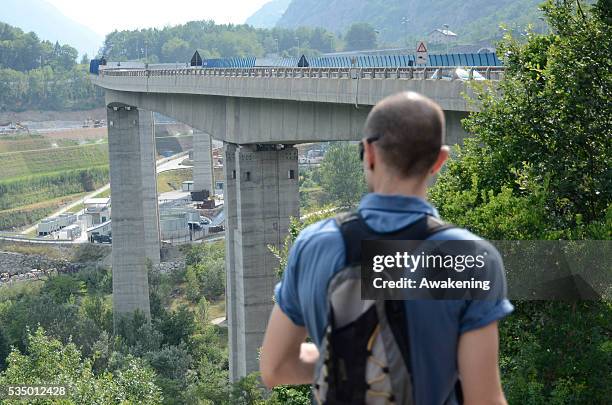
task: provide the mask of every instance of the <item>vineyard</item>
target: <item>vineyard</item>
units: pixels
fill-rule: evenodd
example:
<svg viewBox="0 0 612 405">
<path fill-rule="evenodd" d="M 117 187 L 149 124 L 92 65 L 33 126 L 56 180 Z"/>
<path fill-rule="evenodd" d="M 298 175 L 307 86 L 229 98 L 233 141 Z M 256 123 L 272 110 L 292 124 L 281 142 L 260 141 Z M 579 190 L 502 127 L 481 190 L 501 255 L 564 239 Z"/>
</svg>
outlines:
<svg viewBox="0 0 612 405">
<path fill-rule="evenodd" d="M 104 143 L 98 143 L 96 144 L 88 144 L 80 146 L 70 146 L 61 148 L 57 148 L 10 152 L 0 153 L 0 167 L 2 167 L 2 171 L 0 171 L 0 184 L 5 180 L 20 178 L 26 178 L 32 175 L 41 174 L 55 173 L 63 171 L 94 167 L 97 166 L 108 165 L 108 145 Z"/>
<path fill-rule="evenodd" d="M 63 139 L 54 140 L 49 138 L 46 138 L 41 135 L 31 135 L 25 139 L 23 136 L 14 136 L 10 137 L 6 136 L 2 137 L 0 141 L 0 155 L 5 153 L 36 150 L 72 146 L 78 146 L 79 142 L 77 140 Z"/>
<path fill-rule="evenodd" d="M 62 206 L 89 192 L 100 187 L 109 182 L 108 145 L 100 139 L 97 143 L 86 143 L 82 140 L 70 139 L 55 139 L 38 135 L 26 136 L 4 137 L 0 140 L 0 215 L 0 230 L 11 230 L 33 224 L 52 213 Z"/>
</svg>

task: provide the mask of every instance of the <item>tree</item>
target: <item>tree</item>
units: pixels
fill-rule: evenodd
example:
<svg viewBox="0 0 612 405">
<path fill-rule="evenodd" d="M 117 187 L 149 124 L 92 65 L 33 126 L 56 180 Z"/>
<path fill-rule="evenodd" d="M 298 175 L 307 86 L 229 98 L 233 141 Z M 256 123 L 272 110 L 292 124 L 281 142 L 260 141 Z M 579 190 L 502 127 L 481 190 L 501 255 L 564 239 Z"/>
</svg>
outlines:
<svg viewBox="0 0 612 405">
<path fill-rule="evenodd" d="M 47 337 L 43 328 L 38 328 L 35 333 L 28 334 L 27 345 L 27 354 L 21 353 L 18 349 L 13 349 L 8 358 L 8 368 L 0 374 L 0 385 L 5 386 L 10 384 L 19 385 L 57 385 L 66 387 L 66 397 L 62 403 L 73 404 L 86 403 L 96 398 L 97 403 L 127 403 L 158 404 L 162 402 L 161 390 L 154 383 L 155 373 L 139 360 L 131 358 L 126 362 L 126 366 L 112 374 L 108 372 L 104 372 L 98 375 L 93 374 L 90 360 L 83 360 L 79 351 L 74 343 L 63 344 L 58 340 Z M 4 404 L 21 403 L 20 401 L 4 399 Z M 48 403 L 43 399 L 30 401 L 30 403 Z"/>
<path fill-rule="evenodd" d="M 374 28 L 369 23 L 353 23 L 345 35 L 346 46 L 346 50 L 350 51 L 354 50 L 369 49 L 374 49 L 377 45 L 377 34 Z"/>
<path fill-rule="evenodd" d="M 329 32 L 322 28 L 315 28 L 312 32 L 309 42 L 311 47 L 318 50 L 322 52 L 331 52 L 335 51 L 335 38 L 333 34 Z"/>
<path fill-rule="evenodd" d="M 529 34 L 527 43 L 522 45 L 508 35 L 500 48 L 506 56 L 507 73 L 499 85 L 501 93 L 485 88 L 478 92 L 482 110 L 465 120 L 466 129 L 474 135 L 457 154 L 437 183 L 432 195 L 446 214 L 459 219 L 462 224 L 483 222 L 472 219 L 480 207 L 493 204 L 496 199 L 507 198 L 509 207 L 519 205 L 516 199 L 523 199 L 530 212 L 539 210 L 544 220 L 527 215 L 532 227 L 530 237 L 547 239 L 568 238 L 610 238 L 610 232 L 603 231 L 611 216 L 612 178 L 609 172 L 612 162 L 612 127 L 612 112 L 609 107 L 609 90 L 612 86 L 612 61 L 609 57 L 612 41 L 608 34 L 610 27 L 610 11 L 601 0 L 590 11 L 583 5 L 578 7 L 572 2 L 549 1 L 544 8 L 556 33 L 548 36 Z M 523 221 L 516 224 L 516 232 L 528 225 Z"/>
<path fill-rule="evenodd" d="M 186 261 L 187 267 L 185 275 L 185 281 L 187 282 L 186 293 L 187 297 L 194 303 L 199 301 L 202 296 L 209 300 L 217 299 L 225 292 L 225 264 L 223 243 L 214 243 L 212 244 L 202 244 L 194 247 L 188 252 Z"/>
<path fill-rule="evenodd" d="M 359 159 L 357 147 L 355 144 L 345 143 L 336 143 L 329 148 L 325 155 L 320 168 L 322 186 L 327 192 L 331 199 L 344 207 L 351 207 L 357 204 L 366 191 L 366 187 L 363 173 L 362 164 Z"/>
<path fill-rule="evenodd" d="M 10 352 L 10 349 L 8 340 L 6 336 L 5 335 L 4 331 L 0 326 L 0 371 L 4 370 L 6 366 L 6 360 Z"/>
<path fill-rule="evenodd" d="M 481 109 L 463 122 L 471 135 L 439 178 L 429 194 L 444 219 L 491 239 L 591 239 L 610 240 L 612 228 L 612 188 L 610 172 L 612 151 L 612 111 L 609 104 L 612 85 L 611 37 L 612 11 L 604 0 L 587 5 L 579 1 L 548 1 L 543 8 L 554 33 L 545 36 L 529 33 L 524 44 L 507 35 L 498 48 L 505 57 L 506 73 L 497 91 L 485 88 L 476 89 Z M 605 403 L 610 396 L 610 378 L 597 370 L 607 369 L 612 356 L 609 332 L 612 328 L 612 304 L 604 301 L 567 304 L 560 302 L 515 302 L 516 312 L 500 324 L 500 344 L 502 380 L 509 403 L 547 404 L 552 403 Z"/>
<path fill-rule="evenodd" d="M 184 62 L 188 60 L 191 56 L 192 50 L 187 42 L 179 38 L 175 37 L 165 42 L 162 47 L 161 52 L 164 61 L 169 62 Z"/>
</svg>

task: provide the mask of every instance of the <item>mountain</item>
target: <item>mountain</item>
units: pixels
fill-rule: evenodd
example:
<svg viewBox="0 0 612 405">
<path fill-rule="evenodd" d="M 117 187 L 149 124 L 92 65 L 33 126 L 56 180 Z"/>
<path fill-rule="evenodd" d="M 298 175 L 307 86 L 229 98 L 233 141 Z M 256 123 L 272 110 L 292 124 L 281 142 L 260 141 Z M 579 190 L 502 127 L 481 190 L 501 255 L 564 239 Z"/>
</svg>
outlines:
<svg viewBox="0 0 612 405">
<path fill-rule="evenodd" d="M 537 27 L 542 27 L 538 18 L 541 14 L 537 7 L 543 0 L 466 0 L 459 2 L 455 0 L 293 0 L 277 24 L 278 27 L 291 28 L 302 26 L 320 26 L 337 33 L 345 33 L 350 25 L 355 22 L 368 22 L 378 31 L 382 40 L 391 43 L 400 43 L 409 39 L 423 38 L 433 30 L 447 24 L 450 30 L 458 34 L 459 42 L 465 43 L 489 40 L 500 36 L 499 24 L 506 23 L 510 27 L 524 26 L 528 23 L 532 23 Z M 403 17 L 408 17 L 408 24 L 402 24 Z"/>
<path fill-rule="evenodd" d="M 244 22 L 256 28 L 273 28 L 281 18 L 291 2 L 291 0 L 272 0 L 265 4 L 256 12 Z"/>
<path fill-rule="evenodd" d="M 58 41 L 63 44 L 68 44 L 76 48 L 80 54 L 86 53 L 91 56 L 92 52 L 96 52 L 103 42 L 103 37 L 99 35 L 89 28 L 70 19 L 60 12 L 56 7 L 44 0 L 2 0 L 2 10 L 0 14 L 0 20 L 11 25 L 16 26 L 27 32 L 32 31 L 36 33 L 40 39 L 45 39 L 54 42 Z"/>
</svg>

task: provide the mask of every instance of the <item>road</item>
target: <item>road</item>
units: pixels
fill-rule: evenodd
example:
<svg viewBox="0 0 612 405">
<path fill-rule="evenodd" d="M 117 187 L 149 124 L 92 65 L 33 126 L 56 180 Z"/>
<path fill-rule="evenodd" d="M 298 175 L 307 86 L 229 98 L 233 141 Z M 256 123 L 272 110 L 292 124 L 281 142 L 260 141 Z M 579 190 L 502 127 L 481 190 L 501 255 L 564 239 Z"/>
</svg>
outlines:
<svg viewBox="0 0 612 405">
<path fill-rule="evenodd" d="M 209 322 L 214 325 L 219 325 L 226 320 L 226 317 L 224 316 L 213 319 Z"/>
<path fill-rule="evenodd" d="M 188 152 L 182 152 L 167 158 L 159 159 L 157 162 L 157 173 L 178 169 L 182 167 L 180 164 L 185 158 Z M 66 212 L 82 203 L 85 199 L 92 198 L 101 193 L 110 189 L 110 182 L 102 187 L 71 203 L 63 207 L 50 215 L 48 217 L 54 217 Z M 36 224 L 20 232 L 25 235 L 28 234 L 36 230 L 38 224 Z"/>
</svg>

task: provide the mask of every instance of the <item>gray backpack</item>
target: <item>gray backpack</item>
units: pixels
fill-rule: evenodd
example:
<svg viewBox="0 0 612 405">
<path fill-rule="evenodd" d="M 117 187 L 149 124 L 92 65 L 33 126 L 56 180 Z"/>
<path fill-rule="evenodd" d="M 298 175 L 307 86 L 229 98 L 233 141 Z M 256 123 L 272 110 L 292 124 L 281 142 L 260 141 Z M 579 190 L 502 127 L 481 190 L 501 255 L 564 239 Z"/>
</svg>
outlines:
<svg viewBox="0 0 612 405">
<path fill-rule="evenodd" d="M 320 350 L 320 358 L 316 366 L 313 393 L 315 403 L 329 405 L 357 405 L 361 404 L 376 405 L 390 404 L 413 405 L 414 401 L 410 362 L 410 343 L 403 301 L 361 300 L 361 241 L 381 239 L 394 240 L 425 240 L 435 233 L 453 227 L 427 215 L 405 228 L 392 233 L 381 234 L 372 231 L 358 213 L 347 213 L 335 217 L 345 243 L 346 257 L 345 267 L 332 277 L 328 286 L 328 324 Z"/>
</svg>

